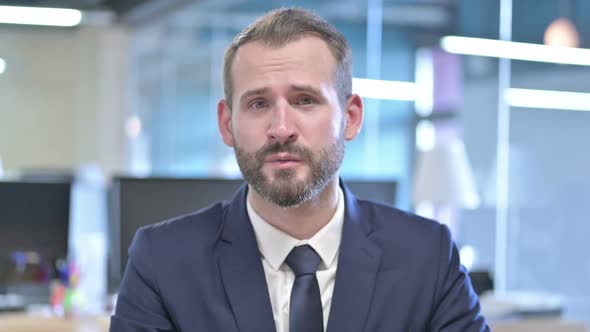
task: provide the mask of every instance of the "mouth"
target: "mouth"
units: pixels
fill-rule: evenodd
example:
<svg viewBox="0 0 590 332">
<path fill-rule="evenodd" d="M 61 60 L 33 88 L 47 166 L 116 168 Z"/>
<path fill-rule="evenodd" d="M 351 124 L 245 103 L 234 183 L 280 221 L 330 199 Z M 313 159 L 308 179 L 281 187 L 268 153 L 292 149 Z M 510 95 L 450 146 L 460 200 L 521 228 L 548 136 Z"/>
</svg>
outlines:
<svg viewBox="0 0 590 332">
<path fill-rule="evenodd" d="M 303 163 L 303 159 L 295 155 L 286 153 L 279 153 L 268 156 L 265 160 L 265 163 L 269 164 L 275 167 L 282 168 L 289 168 L 297 165 Z"/>
</svg>

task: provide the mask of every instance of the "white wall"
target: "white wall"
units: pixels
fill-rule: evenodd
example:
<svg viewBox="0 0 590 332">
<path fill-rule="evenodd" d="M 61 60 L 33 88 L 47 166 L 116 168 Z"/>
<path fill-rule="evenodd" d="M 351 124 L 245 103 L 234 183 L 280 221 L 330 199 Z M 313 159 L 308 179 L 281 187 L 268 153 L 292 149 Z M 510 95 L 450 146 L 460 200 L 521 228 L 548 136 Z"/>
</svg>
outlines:
<svg viewBox="0 0 590 332">
<path fill-rule="evenodd" d="M 0 154 L 6 171 L 17 171 L 24 168 L 62 168 L 70 169 L 85 163 L 96 162 L 108 173 L 124 170 L 125 164 L 125 147 L 124 122 L 126 111 L 128 31 L 121 27 L 103 27 L 89 26 L 72 29 L 8 26 L 0 26 L 0 57 L 6 60 L 7 66 L 5 73 L 0 76 Z"/>
</svg>

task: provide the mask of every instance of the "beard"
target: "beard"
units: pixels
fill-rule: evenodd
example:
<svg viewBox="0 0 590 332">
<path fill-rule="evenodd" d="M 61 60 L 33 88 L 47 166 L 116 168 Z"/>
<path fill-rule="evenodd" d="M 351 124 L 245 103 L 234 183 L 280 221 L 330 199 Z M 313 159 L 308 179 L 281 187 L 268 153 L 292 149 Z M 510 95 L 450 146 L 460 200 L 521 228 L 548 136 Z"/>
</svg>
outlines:
<svg viewBox="0 0 590 332">
<path fill-rule="evenodd" d="M 316 155 L 309 149 L 290 143 L 274 142 L 263 147 L 254 153 L 245 152 L 237 143 L 234 150 L 238 164 L 246 182 L 262 197 L 268 201 L 282 207 L 289 207 L 299 205 L 318 196 L 327 186 L 334 177 L 341 165 L 345 151 L 344 140 L 342 136 L 320 151 Z M 294 168 L 273 170 L 273 182 L 263 172 L 263 168 L 266 158 L 270 155 L 282 152 L 287 153 L 300 157 L 302 162 L 310 168 L 309 176 L 302 180 L 297 179 L 297 173 Z"/>
</svg>

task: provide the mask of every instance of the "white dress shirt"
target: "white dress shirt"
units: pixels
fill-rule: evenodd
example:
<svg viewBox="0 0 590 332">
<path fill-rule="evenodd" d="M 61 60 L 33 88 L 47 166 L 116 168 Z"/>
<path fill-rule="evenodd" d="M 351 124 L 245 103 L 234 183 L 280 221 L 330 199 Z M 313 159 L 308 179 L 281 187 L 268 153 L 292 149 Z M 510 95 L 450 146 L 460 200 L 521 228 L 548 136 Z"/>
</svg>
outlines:
<svg viewBox="0 0 590 332">
<path fill-rule="evenodd" d="M 275 323 L 277 332 L 289 332 L 289 318 L 290 296 L 295 277 L 292 271 L 285 262 L 287 256 L 295 246 L 309 245 L 317 252 L 321 259 L 316 275 L 320 289 L 323 312 L 324 331 L 326 330 L 334 288 L 339 249 L 341 240 L 344 215 L 344 202 L 342 190 L 339 188 L 337 209 L 331 220 L 311 238 L 306 240 L 298 240 L 279 230 L 265 221 L 251 206 L 249 198 L 247 200 L 247 211 L 252 224 L 261 255 Z"/>
</svg>

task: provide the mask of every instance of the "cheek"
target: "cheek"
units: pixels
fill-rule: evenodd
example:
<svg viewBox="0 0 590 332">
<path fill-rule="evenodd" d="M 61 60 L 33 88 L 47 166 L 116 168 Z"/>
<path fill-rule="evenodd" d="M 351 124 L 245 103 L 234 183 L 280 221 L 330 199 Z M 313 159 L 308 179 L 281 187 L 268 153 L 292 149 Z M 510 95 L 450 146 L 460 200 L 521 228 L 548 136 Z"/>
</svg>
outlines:
<svg viewBox="0 0 590 332">
<path fill-rule="evenodd" d="M 232 128 L 232 133 L 234 140 L 235 144 L 245 151 L 250 153 L 255 152 L 261 147 L 265 144 L 265 137 L 264 130 L 255 123 L 250 123 L 243 121 L 234 121 Z"/>
<path fill-rule="evenodd" d="M 332 118 L 331 119 L 327 119 L 311 121 L 304 135 L 306 143 L 309 147 L 315 150 L 324 148 L 336 142 L 342 135 L 343 126 L 341 118 L 336 119 Z"/>
<path fill-rule="evenodd" d="M 315 129 L 321 134 L 328 139 L 335 139 L 340 138 L 342 134 L 345 127 L 345 121 L 343 117 L 339 114 L 332 114 L 332 116 L 324 121 L 322 128 Z M 340 111 L 335 111 L 338 112 Z"/>
</svg>

